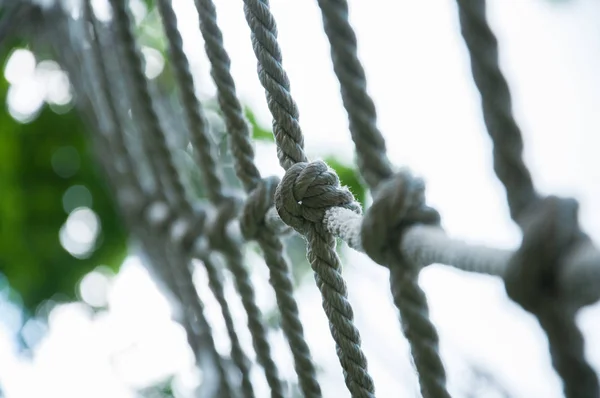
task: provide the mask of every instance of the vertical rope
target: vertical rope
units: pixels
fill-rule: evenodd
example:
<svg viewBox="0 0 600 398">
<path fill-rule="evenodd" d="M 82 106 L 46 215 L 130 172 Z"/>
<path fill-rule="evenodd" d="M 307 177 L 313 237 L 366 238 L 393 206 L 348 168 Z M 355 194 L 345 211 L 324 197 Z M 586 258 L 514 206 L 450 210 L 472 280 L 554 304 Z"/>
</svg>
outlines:
<svg viewBox="0 0 600 398">
<path fill-rule="evenodd" d="M 304 149 L 304 139 L 298 119 L 299 115 L 298 108 L 290 93 L 290 84 L 287 74 L 283 68 L 281 50 L 277 41 L 277 30 L 275 20 L 269 9 L 269 4 L 267 0 L 244 0 L 244 9 L 247 22 L 251 29 L 253 49 L 258 61 L 258 73 L 259 79 L 265 90 L 268 106 L 273 116 L 273 131 L 277 144 L 279 161 L 285 171 L 294 164 L 300 162 L 308 162 Z"/>
<path fill-rule="evenodd" d="M 167 0 L 159 0 L 158 4 L 169 43 L 170 51 L 188 120 L 188 126 L 197 151 L 199 156 L 200 167 L 205 176 L 207 191 L 210 201 L 218 205 L 225 199 L 222 189 L 221 177 L 217 172 L 217 168 L 212 149 L 213 144 L 208 138 L 208 126 L 201 111 L 201 105 L 194 92 L 194 84 L 189 68 L 189 64 L 183 50 L 181 36 L 177 28 L 177 23 L 174 11 Z M 262 321 L 262 315 L 256 303 L 254 290 L 239 247 L 235 245 L 227 245 L 223 242 L 228 239 L 227 234 L 220 234 L 215 243 L 220 247 L 235 278 L 236 285 L 248 316 L 248 326 L 251 333 L 258 360 L 265 370 L 265 374 L 273 397 L 284 397 L 283 385 L 279 377 L 277 368 L 272 358 L 271 351 L 268 341 L 266 329 Z M 230 220 L 236 213 L 228 212 L 225 216 Z M 219 212 L 226 211 L 224 207 Z"/>
<path fill-rule="evenodd" d="M 486 19 L 486 2 L 482 0 L 473 1 L 467 0 L 457 0 L 461 32 L 469 52 L 473 78 L 481 96 L 484 121 L 488 132 L 493 142 L 494 168 L 497 176 L 505 188 L 511 216 L 517 223 L 527 207 L 534 203 L 537 199 L 531 176 L 522 158 L 523 142 L 520 129 L 517 124 L 512 112 L 512 101 L 508 85 L 499 67 L 498 45 L 497 40 Z"/>
<path fill-rule="evenodd" d="M 180 260 L 183 267 L 168 265 L 164 257 L 162 257 L 164 264 L 162 274 L 164 280 L 173 282 L 168 284 L 181 303 L 189 307 L 189 314 L 182 320 L 190 345 L 194 350 L 195 357 L 204 370 L 208 366 L 216 366 L 220 381 L 216 385 L 219 389 L 219 393 L 227 397 L 233 396 L 227 373 L 222 360 L 215 347 L 211 328 L 205 317 L 203 304 L 196 293 L 195 288 L 191 281 L 191 274 L 185 275 L 189 270 L 185 265 L 184 260 Z M 83 10 L 83 21 L 90 25 L 91 32 L 86 25 L 83 30 L 89 45 L 89 58 L 92 68 L 88 74 L 99 92 L 99 98 L 105 103 L 111 123 L 116 129 L 108 136 L 101 134 L 95 134 L 103 140 L 106 148 L 113 150 L 116 155 L 122 157 L 131 178 L 135 180 L 135 171 L 133 167 L 133 158 L 123 138 L 121 123 L 113 103 L 98 37 L 97 22 L 93 16 L 90 1 L 85 0 Z M 128 222 L 132 228 L 139 228 L 137 220 L 127 211 Z M 107 169 L 116 172 L 109 162 L 103 161 Z M 153 250 L 154 244 L 146 245 L 146 250 Z M 197 328 L 192 327 L 191 321 L 199 322 Z M 141 184 L 134 184 L 138 190 L 142 190 Z M 200 353 L 207 355 L 204 359 Z M 117 191 L 120 187 L 114 186 Z M 160 271 L 162 267 L 157 267 Z"/>
<path fill-rule="evenodd" d="M 253 47 L 258 63 L 259 80 L 265 89 L 268 105 L 273 117 L 273 128 L 278 150 L 278 156 L 281 166 L 287 171 L 285 180 L 290 181 L 292 185 L 282 190 L 284 195 L 288 195 L 294 191 L 293 186 L 300 182 L 294 177 L 295 173 L 302 174 L 303 169 L 308 169 L 310 173 L 302 175 L 309 177 L 312 172 L 321 173 L 321 165 L 305 164 L 308 160 L 303 148 L 303 136 L 298 120 L 299 115 L 297 106 L 290 93 L 290 84 L 286 73 L 282 66 L 282 57 L 277 38 L 277 28 L 267 0 L 244 0 L 244 9 L 247 22 L 251 30 Z M 346 384 L 353 397 L 361 397 L 374 396 L 374 384 L 367 370 L 367 360 L 361 348 L 360 334 L 354 325 L 352 308 L 347 298 L 345 283 L 340 271 L 341 265 L 335 249 L 336 242 L 329 233 L 314 224 L 302 231 L 308 239 L 308 257 L 323 299 L 323 307 L 329 320 L 331 333 L 336 343 L 338 357 L 344 371 Z M 278 211 L 284 210 L 278 205 Z M 294 198 L 288 196 L 289 201 Z"/>
<path fill-rule="evenodd" d="M 222 33 L 217 23 L 216 9 L 212 0 L 197 0 L 196 5 L 199 13 L 200 27 L 205 43 L 205 47 L 211 66 L 211 74 L 216 85 L 218 99 L 231 140 L 231 150 L 234 156 L 236 173 L 250 196 L 249 201 L 254 196 L 269 196 L 262 198 L 269 208 L 272 203 L 273 192 L 266 192 L 260 189 L 266 187 L 269 181 L 262 182 L 260 173 L 254 162 L 254 153 L 248 123 L 243 114 L 241 105 L 237 97 L 235 85 L 230 69 L 230 59 L 224 47 Z M 274 290 L 282 319 L 282 328 L 291 348 L 300 387 L 305 397 L 321 397 L 321 390 L 316 377 L 316 372 L 300 320 L 298 307 L 293 295 L 293 286 L 289 262 L 283 254 L 283 245 L 280 239 L 264 225 L 264 215 L 260 212 L 260 217 L 255 223 L 260 231 L 256 237 L 265 257 L 265 261 L 270 271 L 270 282 Z"/>
<path fill-rule="evenodd" d="M 153 108 L 152 101 L 143 72 L 142 63 L 134 38 L 131 21 L 125 2 L 118 0 L 109 0 L 114 14 L 114 22 L 118 38 L 123 50 L 123 55 L 128 74 L 131 80 L 134 93 L 137 103 L 134 111 L 138 111 L 140 120 L 148 131 L 149 137 L 142 139 L 149 158 L 153 173 L 157 176 L 159 184 L 163 185 L 164 189 L 159 188 L 159 193 L 166 191 L 172 195 L 176 207 L 191 212 L 190 204 L 186 199 L 186 191 L 171 157 L 166 139 L 162 132 L 158 118 Z"/>
<path fill-rule="evenodd" d="M 485 124 L 493 143 L 494 169 L 498 178 L 504 185 L 512 218 L 521 227 L 523 238 L 520 249 L 513 255 L 504 279 L 508 295 L 526 310 L 534 314 L 547 335 L 553 366 L 563 381 L 565 396 L 569 398 L 591 398 L 600 395 L 600 388 L 597 376 L 585 359 L 583 337 L 575 324 L 574 309 L 565 308 L 565 298 L 556 289 L 557 268 L 565 266 L 563 257 L 575 247 L 588 239 L 579 229 L 576 202 L 549 197 L 540 200 L 534 188 L 531 176 L 522 158 L 523 142 L 520 130 L 513 116 L 509 87 L 500 69 L 497 40 L 486 19 L 486 4 L 485 0 L 475 1 L 457 0 L 462 35 L 469 53 L 473 78 L 480 93 Z"/>
<path fill-rule="evenodd" d="M 377 190 L 383 182 L 390 179 L 393 173 L 386 151 L 385 141 L 377 126 L 377 117 L 374 103 L 368 93 L 365 73 L 357 54 L 357 41 L 356 36 L 349 22 L 348 5 L 345 0 L 318 0 L 322 14 L 324 29 L 330 43 L 333 67 L 340 84 L 343 103 L 348 115 L 350 131 L 356 148 L 361 174 L 372 190 Z M 404 333 L 410 344 L 422 391 L 423 397 L 449 397 L 445 387 L 446 381 L 445 371 L 438 352 L 439 339 L 434 325 L 430 320 L 426 296 L 418 284 L 418 273 L 409 271 L 410 266 L 397 256 L 391 256 L 386 262 L 390 270 L 390 281 L 395 305 L 399 309 Z M 378 219 L 378 223 L 383 224 L 386 220 Z M 377 236 L 380 241 L 385 236 Z M 368 255 L 373 254 L 367 249 Z"/>
<path fill-rule="evenodd" d="M 234 166 L 238 177 L 248 192 L 257 186 L 261 179 L 260 173 L 254 162 L 254 152 L 248 123 L 243 114 L 241 104 L 237 97 L 235 84 L 230 71 L 230 59 L 224 47 L 222 33 L 217 23 L 216 9 L 212 0 L 196 0 L 195 4 L 199 13 L 200 28 L 205 44 L 205 49 L 211 65 L 211 75 L 217 87 L 217 96 L 227 129 L 232 141 L 231 149 L 235 160 Z"/>
<path fill-rule="evenodd" d="M 163 24 L 169 45 L 171 60 L 178 84 L 187 121 L 187 125 L 194 149 L 198 154 L 199 167 L 203 175 L 207 188 L 208 199 L 212 202 L 220 202 L 224 197 L 221 179 L 214 152 L 208 125 L 202 110 L 202 106 L 194 91 L 194 82 L 189 67 L 189 62 L 184 52 L 182 39 L 178 29 L 176 16 L 169 0 L 157 0 L 157 6 L 162 18 Z"/>
<path fill-rule="evenodd" d="M 365 72 L 357 55 L 357 41 L 356 36 L 348 21 L 348 6 L 346 0 L 335 0 L 329 1 L 319 0 L 325 31 L 331 46 L 331 54 L 334 70 L 340 84 L 343 103 L 348 113 L 350 131 L 357 150 L 357 155 L 360 169 L 365 180 L 372 189 L 376 189 L 379 183 L 393 174 L 392 168 L 387 156 L 385 140 L 377 126 L 376 108 L 373 101 L 367 92 Z"/>
</svg>

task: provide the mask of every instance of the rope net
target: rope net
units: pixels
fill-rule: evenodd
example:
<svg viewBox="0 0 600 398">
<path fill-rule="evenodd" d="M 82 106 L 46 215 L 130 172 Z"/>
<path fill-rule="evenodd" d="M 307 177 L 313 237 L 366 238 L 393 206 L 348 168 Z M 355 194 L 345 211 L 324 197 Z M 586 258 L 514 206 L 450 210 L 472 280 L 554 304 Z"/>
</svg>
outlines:
<svg viewBox="0 0 600 398">
<path fill-rule="evenodd" d="M 184 119 L 181 126 L 167 126 L 162 115 L 170 109 L 156 86 L 146 79 L 130 10 L 123 0 L 110 0 L 112 18 L 98 21 L 90 0 L 84 0 L 73 9 L 58 1 L 42 6 L 18 1 L 5 15 L 26 15 L 37 22 L 34 39 L 51 47 L 68 73 L 77 96 L 77 106 L 91 126 L 91 141 L 133 236 L 141 243 L 151 273 L 181 309 L 179 318 L 205 377 L 201 397 L 256 396 L 250 374 L 254 366 L 263 368 L 272 398 L 289 396 L 287 384 L 278 372 L 243 253 L 244 242 L 256 241 L 264 256 L 281 319 L 281 327 L 291 349 L 300 390 L 305 397 L 322 397 L 315 364 L 300 321 L 289 260 L 284 253 L 283 234 L 296 233 L 306 238 L 307 254 L 329 324 L 347 389 L 353 397 L 375 397 L 375 387 L 371 377 L 336 250 L 337 237 L 389 270 L 391 291 L 404 335 L 409 343 L 423 398 L 449 397 L 436 329 L 429 317 L 427 298 L 417 281 L 421 268 L 436 263 L 502 278 L 509 297 L 535 316 L 547 336 L 553 366 L 562 380 L 566 397 L 600 397 L 598 377 L 585 359 L 583 338 L 574 321 L 577 310 L 600 299 L 600 253 L 579 226 L 575 199 L 538 195 L 522 156 L 523 144 L 520 130 L 512 114 L 510 90 L 498 64 L 498 43 L 486 20 L 485 1 L 457 0 L 460 29 L 470 57 L 473 78 L 480 94 L 485 125 L 493 143 L 494 169 L 505 189 L 511 216 L 524 234 L 520 248 L 513 252 L 469 244 L 447 236 L 440 225 L 440 214 L 426 203 L 424 182 L 405 168 L 397 169 L 387 158 L 385 141 L 377 125 L 376 107 L 368 93 L 365 73 L 357 54 L 357 38 L 349 21 L 348 3 L 344 0 L 318 1 L 331 55 L 362 177 L 373 193 L 373 205 L 364 210 L 326 162 L 308 160 L 298 110 L 282 60 L 275 19 L 266 0 L 244 0 L 243 5 L 257 62 L 257 70 L 272 117 L 278 160 L 285 173 L 282 179 L 261 175 L 256 165 L 250 130 L 238 97 L 213 0 L 195 0 L 199 23 L 228 137 L 229 151 L 242 192 L 224 178 L 204 104 L 198 99 L 171 1 L 157 0 Z M 220 307 L 230 343 L 229 356 L 219 354 L 196 284 L 192 282 L 193 261 L 206 271 L 209 289 Z M 223 271 L 228 268 L 247 316 L 247 324 L 257 361 L 252 364 L 241 344 L 225 292 Z M 176 156 L 182 144 L 193 146 L 195 165 L 201 172 L 205 197 L 196 195 Z"/>
</svg>

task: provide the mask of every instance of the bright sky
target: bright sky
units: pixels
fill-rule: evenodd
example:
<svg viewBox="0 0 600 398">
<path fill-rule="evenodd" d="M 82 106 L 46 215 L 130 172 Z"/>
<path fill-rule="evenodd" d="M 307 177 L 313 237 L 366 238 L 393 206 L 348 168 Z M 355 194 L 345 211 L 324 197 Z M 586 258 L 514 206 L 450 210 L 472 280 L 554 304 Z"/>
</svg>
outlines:
<svg viewBox="0 0 600 398">
<path fill-rule="evenodd" d="M 484 129 L 477 94 L 471 78 L 465 50 L 459 34 L 455 2 L 448 0 L 425 1 L 350 1 L 351 18 L 359 38 L 360 52 L 392 160 L 399 165 L 408 165 L 428 182 L 428 201 L 441 211 L 445 228 L 453 236 L 497 246 L 514 247 L 518 242 L 518 231 L 509 221 L 503 191 L 491 171 L 491 146 Z M 548 1 L 491 0 L 489 13 L 500 43 L 502 65 L 511 86 L 517 116 L 525 136 L 526 158 L 541 192 L 573 195 L 581 201 L 581 223 L 597 242 L 600 238 L 600 160 L 596 153 L 599 147 L 600 67 L 600 3 L 592 0 Z M 157 292 L 136 257 L 131 257 L 108 289 L 110 312 L 94 317 L 81 303 L 59 308 L 51 313 L 49 333 L 30 360 L 13 355 L 0 355 L 0 381 L 7 398 L 27 398 L 35 396 L 88 397 L 131 397 L 131 389 L 176 371 L 182 392 L 190 389 L 197 377 L 191 370 L 192 359 L 180 327 L 170 321 L 169 307 Z M 533 318 L 507 299 L 499 279 L 469 275 L 441 266 L 433 266 L 422 272 L 421 283 L 428 294 L 433 321 L 439 326 L 442 353 L 447 364 L 451 388 L 458 393 L 464 386 L 464 360 L 484 366 L 516 397 L 561 397 L 560 384 L 550 364 L 545 338 Z M 353 150 L 316 2 L 270 1 L 277 20 L 284 61 L 300 111 L 307 147 L 313 157 L 335 152 L 351 159 Z M 379 396 L 413 396 L 417 387 L 411 372 L 407 348 L 388 297 L 386 272 L 358 253 L 351 253 L 346 269 L 351 298 Z M 266 125 L 270 122 L 240 1 L 217 0 L 219 19 L 233 63 L 233 71 L 242 100 L 252 105 Z M 315 286 L 302 288 L 298 296 L 315 358 L 326 370 L 323 380 L 325 396 L 344 396 L 343 382 Z M 193 65 L 199 76 L 198 86 L 205 95 L 214 92 L 190 0 L 174 0 Z M 600 305 L 581 311 L 578 321 L 586 337 L 588 359 L 600 373 Z M 258 161 L 266 174 L 280 173 L 272 148 L 258 147 Z M 11 353 L 10 335 L 0 327 L 0 352 Z M 273 296 L 264 288 L 258 296 L 265 307 Z M 97 287 L 107 283 L 101 274 L 95 274 L 90 284 Z M 288 356 L 283 354 L 284 373 L 290 373 Z M 211 319 L 218 319 L 215 307 L 208 306 Z M 274 336 L 275 344 L 282 344 L 280 336 Z M 258 274 L 256 282 L 265 284 Z"/>
</svg>

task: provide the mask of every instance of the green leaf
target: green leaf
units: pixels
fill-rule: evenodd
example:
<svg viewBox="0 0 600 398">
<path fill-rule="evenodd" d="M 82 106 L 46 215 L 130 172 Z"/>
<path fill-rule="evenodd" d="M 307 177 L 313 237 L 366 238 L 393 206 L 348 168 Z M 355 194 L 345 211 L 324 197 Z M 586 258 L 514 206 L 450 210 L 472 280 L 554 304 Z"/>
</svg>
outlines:
<svg viewBox="0 0 600 398">
<path fill-rule="evenodd" d="M 271 142 L 275 142 L 274 136 L 271 130 L 263 127 L 259 125 L 254 114 L 249 107 L 244 107 L 244 113 L 246 117 L 250 123 L 252 128 L 252 137 L 254 140 Z"/>
<path fill-rule="evenodd" d="M 12 288 L 20 294 L 25 308 L 31 315 L 40 303 L 57 295 L 76 300 L 76 285 L 83 276 L 101 264 L 116 271 L 125 258 L 127 237 L 121 220 L 106 186 L 88 149 L 85 126 L 74 111 L 58 115 L 45 106 L 36 119 L 30 123 L 22 124 L 14 120 L 7 112 L 6 97 L 9 84 L 0 77 L 0 180 L 0 273 L 4 274 Z M 101 229 L 92 251 L 84 258 L 76 258 L 63 248 L 58 234 L 68 217 L 63 202 L 67 198 L 71 209 L 81 206 L 89 206 L 97 216 Z M 80 186 L 72 192 L 85 192 L 65 197 L 65 193 L 74 186 Z"/>
<path fill-rule="evenodd" d="M 359 171 L 356 167 L 344 163 L 333 156 L 328 156 L 324 160 L 327 164 L 336 171 L 342 185 L 347 186 L 354 196 L 355 198 L 361 205 L 364 209 L 366 197 L 366 190 L 365 186 L 362 182 Z"/>
</svg>

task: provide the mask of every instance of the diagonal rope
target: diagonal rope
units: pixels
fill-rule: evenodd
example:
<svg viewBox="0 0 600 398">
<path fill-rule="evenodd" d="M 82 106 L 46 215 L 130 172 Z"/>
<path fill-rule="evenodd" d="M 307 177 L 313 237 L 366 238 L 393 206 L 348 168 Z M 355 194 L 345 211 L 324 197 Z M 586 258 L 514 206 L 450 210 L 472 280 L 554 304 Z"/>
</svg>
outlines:
<svg viewBox="0 0 600 398">
<path fill-rule="evenodd" d="M 180 320 L 185 327 L 190 346 L 194 348 L 195 357 L 203 370 L 208 371 L 215 366 L 219 377 L 218 383 L 207 383 L 206 387 L 211 384 L 227 397 L 232 396 L 232 391 L 227 378 L 227 373 L 222 360 L 215 347 L 211 328 L 204 316 L 203 304 L 195 292 L 191 279 L 191 275 L 186 273 L 185 260 L 175 260 L 183 266 L 170 265 L 158 267 L 159 272 L 163 269 L 161 279 L 174 282 L 169 283 L 171 290 L 182 304 L 186 305 L 191 313 Z M 131 183 L 139 193 L 143 190 L 142 186 L 136 183 L 135 173 L 132 157 L 123 139 L 121 124 L 113 103 L 98 37 L 97 22 L 93 16 L 90 1 L 84 1 L 82 20 L 92 29 L 87 26 L 82 30 L 89 45 L 84 51 L 88 53 L 88 68 L 83 70 L 90 76 L 89 81 L 94 85 L 95 99 L 100 102 L 104 102 L 110 122 L 115 129 L 107 134 L 96 134 L 105 150 L 109 150 L 115 154 L 115 158 L 125 162 L 124 177 L 135 182 Z M 107 161 L 110 157 L 100 157 L 100 161 L 105 164 L 105 168 L 113 175 L 119 174 L 112 163 Z M 138 229 L 136 217 L 131 217 L 132 213 L 126 213 L 128 222 L 134 229 Z M 112 180 L 118 193 L 122 187 L 123 179 L 119 188 L 118 180 Z M 147 239 L 142 239 L 146 244 L 146 249 L 152 249 L 155 245 L 147 245 Z M 194 321 L 198 322 L 198 327 L 193 327 L 189 322 Z M 79 64 L 85 68 L 86 62 L 82 60 Z"/>
<path fill-rule="evenodd" d="M 197 0 L 196 5 L 199 13 L 200 27 L 205 43 L 205 47 L 211 66 L 211 74 L 216 85 L 218 99 L 230 137 L 231 149 L 234 157 L 236 173 L 249 194 L 246 207 L 253 202 L 258 205 L 246 214 L 254 217 L 246 219 L 246 223 L 242 222 L 242 226 L 247 231 L 251 226 L 256 230 L 254 234 L 244 233 L 246 238 L 256 238 L 264 254 L 265 260 L 270 272 L 270 282 L 274 290 L 282 319 L 282 328 L 289 342 L 298 376 L 300 387 L 305 397 L 321 397 L 321 390 L 316 377 L 316 372 L 300 320 L 298 306 L 293 295 L 294 291 L 289 262 L 283 254 L 284 247 L 278 236 L 264 225 L 266 213 L 272 204 L 276 182 L 271 179 L 261 180 L 261 175 L 254 162 L 254 153 L 248 123 L 243 114 L 241 105 L 237 97 L 235 85 L 230 69 L 230 59 L 224 47 L 222 34 L 217 22 L 216 10 L 212 0 Z"/>
<path fill-rule="evenodd" d="M 253 47 L 258 63 L 258 72 L 259 78 L 266 92 L 267 102 L 273 117 L 273 128 L 278 150 L 278 155 L 281 166 L 287 171 L 275 195 L 277 210 L 287 224 L 294 223 L 293 216 L 286 208 L 291 207 L 295 211 L 311 213 L 309 208 L 301 209 L 305 203 L 298 204 L 310 190 L 310 184 L 317 183 L 317 177 L 322 177 L 324 183 L 336 185 L 336 179 L 320 162 L 306 164 L 307 158 L 303 148 L 303 135 L 299 124 L 297 106 L 291 95 L 289 80 L 282 66 L 282 56 L 277 40 L 276 22 L 270 11 L 268 1 L 244 0 L 244 9 L 247 22 L 251 30 Z M 346 284 L 341 274 L 341 264 L 335 249 L 336 241 L 320 224 L 305 219 L 294 227 L 308 239 L 308 259 L 315 274 L 315 278 L 323 299 L 323 307 L 328 318 L 332 335 L 336 343 L 338 357 L 344 371 L 346 384 L 353 397 L 367 397 L 374 396 L 374 384 L 367 370 L 367 360 L 361 348 L 360 334 L 354 324 L 352 308 L 347 298 Z M 329 205 L 323 200 L 322 205 Z"/>
<path fill-rule="evenodd" d="M 201 111 L 201 104 L 194 92 L 194 83 L 189 68 L 189 64 L 183 49 L 181 36 L 177 28 L 177 20 L 173 9 L 167 0 L 159 0 L 158 5 L 169 44 L 171 57 L 182 98 L 182 102 L 188 121 L 188 127 L 190 131 L 194 147 L 198 154 L 199 166 L 204 176 L 209 200 L 214 203 L 222 202 L 226 199 L 222 190 L 222 184 L 213 152 L 213 143 L 209 138 L 208 126 Z M 249 273 L 243 262 L 243 257 L 238 246 L 226 244 L 229 237 L 219 232 L 213 239 L 216 247 L 221 249 L 234 276 L 236 285 L 248 317 L 248 324 L 259 363 L 263 366 L 267 380 L 273 397 L 284 397 L 284 387 L 279 377 L 277 368 L 272 357 L 266 329 L 262 320 L 262 314 L 256 303 L 254 288 L 251 283 Z M 219 211 L 228 213 L 217 214 L 217 218 L 224 215 L 228 218 L 221 221 L 226 222 L 236 215 L 228 211 L 227 206 L 223 206 Z"/>
<path fill-rule="evenodd" d="M 511 258 L 504 279 L 507 294 L 526 310 L 534 314 L 547 335 L 553 366 L 563 381 L 566 398 L 584 397 L 589 398 L 600 396 L 600 387 L 597 375 L 585 359 L 583 338 L 575 323 L 575 311 L 579 308 L 570 306 L 571 299 L 558 289 L 560 270 L 572 266 L 564 258 L 590 241 L 580 228 L 577 215 L 578 205 L 575 200 L 563 199 L 550 196 L 540 199 L 535 191 L 530 174 L 522 158 L 523 144 L 520 130 L 513 116 L 509 87 L 500 69 L 497 40 L 486 19 L 486 2 L 482 0 L 476 2 L 457 0 L 461 32 L 469 52 L 473 77 L 481 96 L 484 121 L 493 143 L 494 171 L 505 187 L 511 216 L 523 232 L 521 247 Z"/>
<path fill-rule="evenodd" d="M 523 143 L 521 132 L 512 113 L 512 102 L 508 85 L 499 67 L 498 45 L 497 40 L 490 28 L 485 17 L 486 4 L 484 0 L 471 1 L 467 0 L 457 0 L 461 32 L 469 52 L 473 78 L 480 93 L 484 120 L 489 134 L 493 142 L 494 168 L 497 176 L 506 189 L 507 198 L 512 218 L 518 223 L 520 216 L 524 213 L 526 208 L 535 202 L 537 198 L 530 173 L 522 159 Z"/>
<path fill-rule="evenodd" d="M 135 96 L 138 100 L 134 107 L 133 111 L 138 113 L 139 117 L 148 133 L 149 138 L 143 140 L 144 145 L 151 163 L 152 170 L 164 187 L 165 194 L 172 195 L 176 207 L 180 208 L 186 211 L 192 211 L 189 202 L 186 198 L 186 191 L 177 169 L 172 161 L 164 135 L 161 130 L 160 124 L 152 105 L 152 101 L 143 72 L 141 57 L 137 49 L 132 29 L 131 18 L 123 1 L 117 0 L 109 0 L 113 11 L 117 37 L 123 52 L 123 57 L 126 62 L 127 72 L 131 80 L 131 87 Z M 159 187 L 160 192 L 164 190 Z"/>
<path fill-rule="evenodd" d="M 425 294 L 418 284 L 418 269 L 414 264 L 395 250 L 391 253 L 380 253 L 398 244 L 389 242 L 390 237 L 398 234 L 398 226 L 404 223 L 399 206 L 403 206 L 403 195 L 407 193 L 405 181 L 394 179 L 392 169 L 386 154 L 385 140 L 377 127 L 377 119 L 375 106 L 366 89 L 366 75 L 357 54 L 357 43 L 356 36 L 349 22 L 348 5 L 346 0 L 318 1 L 322 14 L 324 28 L 330 44 L 334 70 L 340 84 L 343 103 L 348 115 L 351 134 L 356 147 L 361 173 L 365 180 L 372 189 L 378 190 L 389 181 L 393 186 L 390 191 L 375 197 L 373 205 L 363 221 L 363 243 L 367 253 L 380 264 L 384 264 L 390 268 L 390 282 L 395 305 L 399 310 L 404 333 L 410 344 L 422 391 L 424 397 L 450 397 L 445 387 L 446 375 L 438 350 L 439 340 L 435 327 L 429 318 L 429 311 Z M 398 211 L 397 216 L 390 219 L 388 211 Z M 411 223 L 418 221 L 427 223 L 426 219 L 412 218 Z M 379 205 L 378 201 L 389 201 L 390 197 L 393 202 Z M 375 213 L 380 205 L 386 211 Z"/>
</svg>

